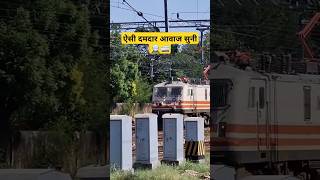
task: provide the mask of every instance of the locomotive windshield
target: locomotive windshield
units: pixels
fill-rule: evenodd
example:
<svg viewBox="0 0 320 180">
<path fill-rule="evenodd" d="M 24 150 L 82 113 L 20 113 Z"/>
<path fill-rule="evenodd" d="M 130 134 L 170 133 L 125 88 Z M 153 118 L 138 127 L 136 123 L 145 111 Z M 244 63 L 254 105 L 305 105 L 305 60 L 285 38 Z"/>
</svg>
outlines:
<svg viewBox="0 0 320 180">
<path fill-rule="evenodd" d="M 159 97 L 166 97 L 168 96 L 173 97 L 177 97 L 181 96 L 182 88 L 183 87 L 168 87 L 170 88 L 164 87 L 160 87 L 156 88 L 156 96 Z"/>
<path fill-rule="evenodd" d="M 156 89 L 156 96 L 161 97 L 166 97 L 167 95 L 167 88 L 165 87 L 160 87 Z"/>
<path fill-rule="evenodd" d="M 211 80 L 211 88 L 210 88 L 212 93 L 211 96 L 211 100 L 210 100 L 214 108 L 220 108 L 228 106 L 228 98 L 229 92 L 231 88 L 232 83 L 230 80 L 226 79 L 213 79 L 215 80 Z"/>
<path fill-rule="evenodd" d="M 181 96 L 181 94 L 182 88 L 180 87 L 173 87 L 171 90 L 171 95 L 172 97 L 176 97 Z"/>
</svg>

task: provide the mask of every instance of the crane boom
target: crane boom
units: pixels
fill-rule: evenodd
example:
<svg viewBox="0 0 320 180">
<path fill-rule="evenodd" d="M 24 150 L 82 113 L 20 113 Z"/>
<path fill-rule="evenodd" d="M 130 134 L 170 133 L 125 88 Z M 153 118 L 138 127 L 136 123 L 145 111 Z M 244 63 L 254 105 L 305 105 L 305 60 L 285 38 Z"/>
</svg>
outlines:
<svg viewBox="0 0 320 180">
<path fill-rule="evenodd" d="M 302 43 L 305 54 L 304 53 L 305 58 L 307 58 L 311 60 L 311 61 L 315 61 L 315 57 L 313 52 L 310 46 L 308 45 L 307 40 L 307 39 L 314 28 L 314 27 L 320 23 L 320 12 L 319 12 L 315 14 L 307 24 L 298 34 L 299 37 Z"/>
</svg>

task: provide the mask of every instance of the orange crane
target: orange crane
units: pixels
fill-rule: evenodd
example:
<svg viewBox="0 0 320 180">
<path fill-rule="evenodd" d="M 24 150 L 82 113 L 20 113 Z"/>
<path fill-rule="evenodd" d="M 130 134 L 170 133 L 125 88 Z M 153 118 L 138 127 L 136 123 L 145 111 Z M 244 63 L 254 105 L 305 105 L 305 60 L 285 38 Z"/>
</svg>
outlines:
<svg viewBox="0 0 320 180">
<path fill-rule="evenodd" d="M 208 74 L 211 68 L 211 65 L 209 65 L 204 69 L 203 73 L 203 77 L 204 75 L 205 80 L 208 80 Z"/>
<path fill-rule="evenodd" d="M 311 47 L 308 45 L 307 40 L 307 39 L 312 31 L 316 26 L 320 24 L 320 12 L 319 12 L 315 14 L 307 24 L 298 34 L 299 37 L 302 43 L 304 51 L 304 57 L 310 61 L 317 61 Z"/>
</svg>

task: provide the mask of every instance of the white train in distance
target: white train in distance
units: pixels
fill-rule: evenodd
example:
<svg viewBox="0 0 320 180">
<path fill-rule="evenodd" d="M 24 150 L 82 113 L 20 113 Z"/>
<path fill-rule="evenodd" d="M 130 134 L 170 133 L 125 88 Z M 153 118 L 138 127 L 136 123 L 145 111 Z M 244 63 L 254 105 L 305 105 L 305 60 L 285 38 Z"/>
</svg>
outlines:
<svg viewBox="0 0 320 180">
<path fill-rule="evenodd" d="M 205 121 L 205 125 L 209 125 L 210 103 L 210 85 L 206 82 L 203 84 L 190 83 L 187 78 L 179 78 L 179 81 L 171 81 L 165 82 L 155 85 L 153 90 L 152 105 L 152 112 L 156 114 L 161 117 L 162 114 L 167 113 L 179 113 L 183 114 L 187 116 L 191 116 L 204 117 Z"/>
</svg>

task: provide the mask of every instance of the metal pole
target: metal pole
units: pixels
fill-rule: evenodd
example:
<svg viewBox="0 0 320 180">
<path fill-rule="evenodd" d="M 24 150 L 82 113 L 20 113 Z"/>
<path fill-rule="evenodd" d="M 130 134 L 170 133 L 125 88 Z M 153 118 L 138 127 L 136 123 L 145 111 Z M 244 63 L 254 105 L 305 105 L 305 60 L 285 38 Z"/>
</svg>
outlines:
<svg viewBox="0 0 320 180">
<path fill-rule="evenodd" d="M 205 63 L 204 62 L 204 56 L 203 43 L 203 32 L 204 30 L 199 31 L 201 32 L 200 42 L 201 50 L 201 64 Z"/>
<path fill-rule="evenodd" d="M 203 64 L 204 62 L 204 56 L 203 41 L 203 34 L 205 30 L 208 30 L 208 28 L 198 28 L 196 29 L 200 31 L 200 36 L 201 34 L 200 38 L 200 42 L 201 54 L 201 62 L 199 63 Z"/>
<path fill-rule="evenodd" d="M 165 32 L 168 32 L 168 19 L 167 6 L 167 0 L 164 0 L 164 4 L 165 18 Z"/>
<path fill-rule="evenodd" d="M 165 32 L 168 32 L 169 30 L 168 23 L 168 19 L 167 4 L 167 0 L 164 0 L 164 6 L 165 20 Z M 169 77 L 170 79 L 168 80 L 172 81 L 171 65 L 172 63 L 170 59 L 169 61 L 170 66 L 169 73 Z"/>
<path fill-rule="evenodd" d="M 169 72 L 169 81 L 171 82 L 173 80 L 172 73 L 172 62 L 170 58 L 169 63 L 169 67 L 170 65 Z"/>
<path fill-rule="evenodd" d="M 154 67 L 153 69 L 154 65 L 154 60 L 155 59 L 151 58 L 151 62 L 150 67 L 151 65 L 151 70 L 150 74 L 152 81 L 154 77 Z"/>
<path fill-rule="evenodd" d="M 169 61 L 170 67 L 169 71 L 170 81 L 174 80 L 173 79 L 172 74 L 172 63 L 171 58 Z"/>
</svg>

